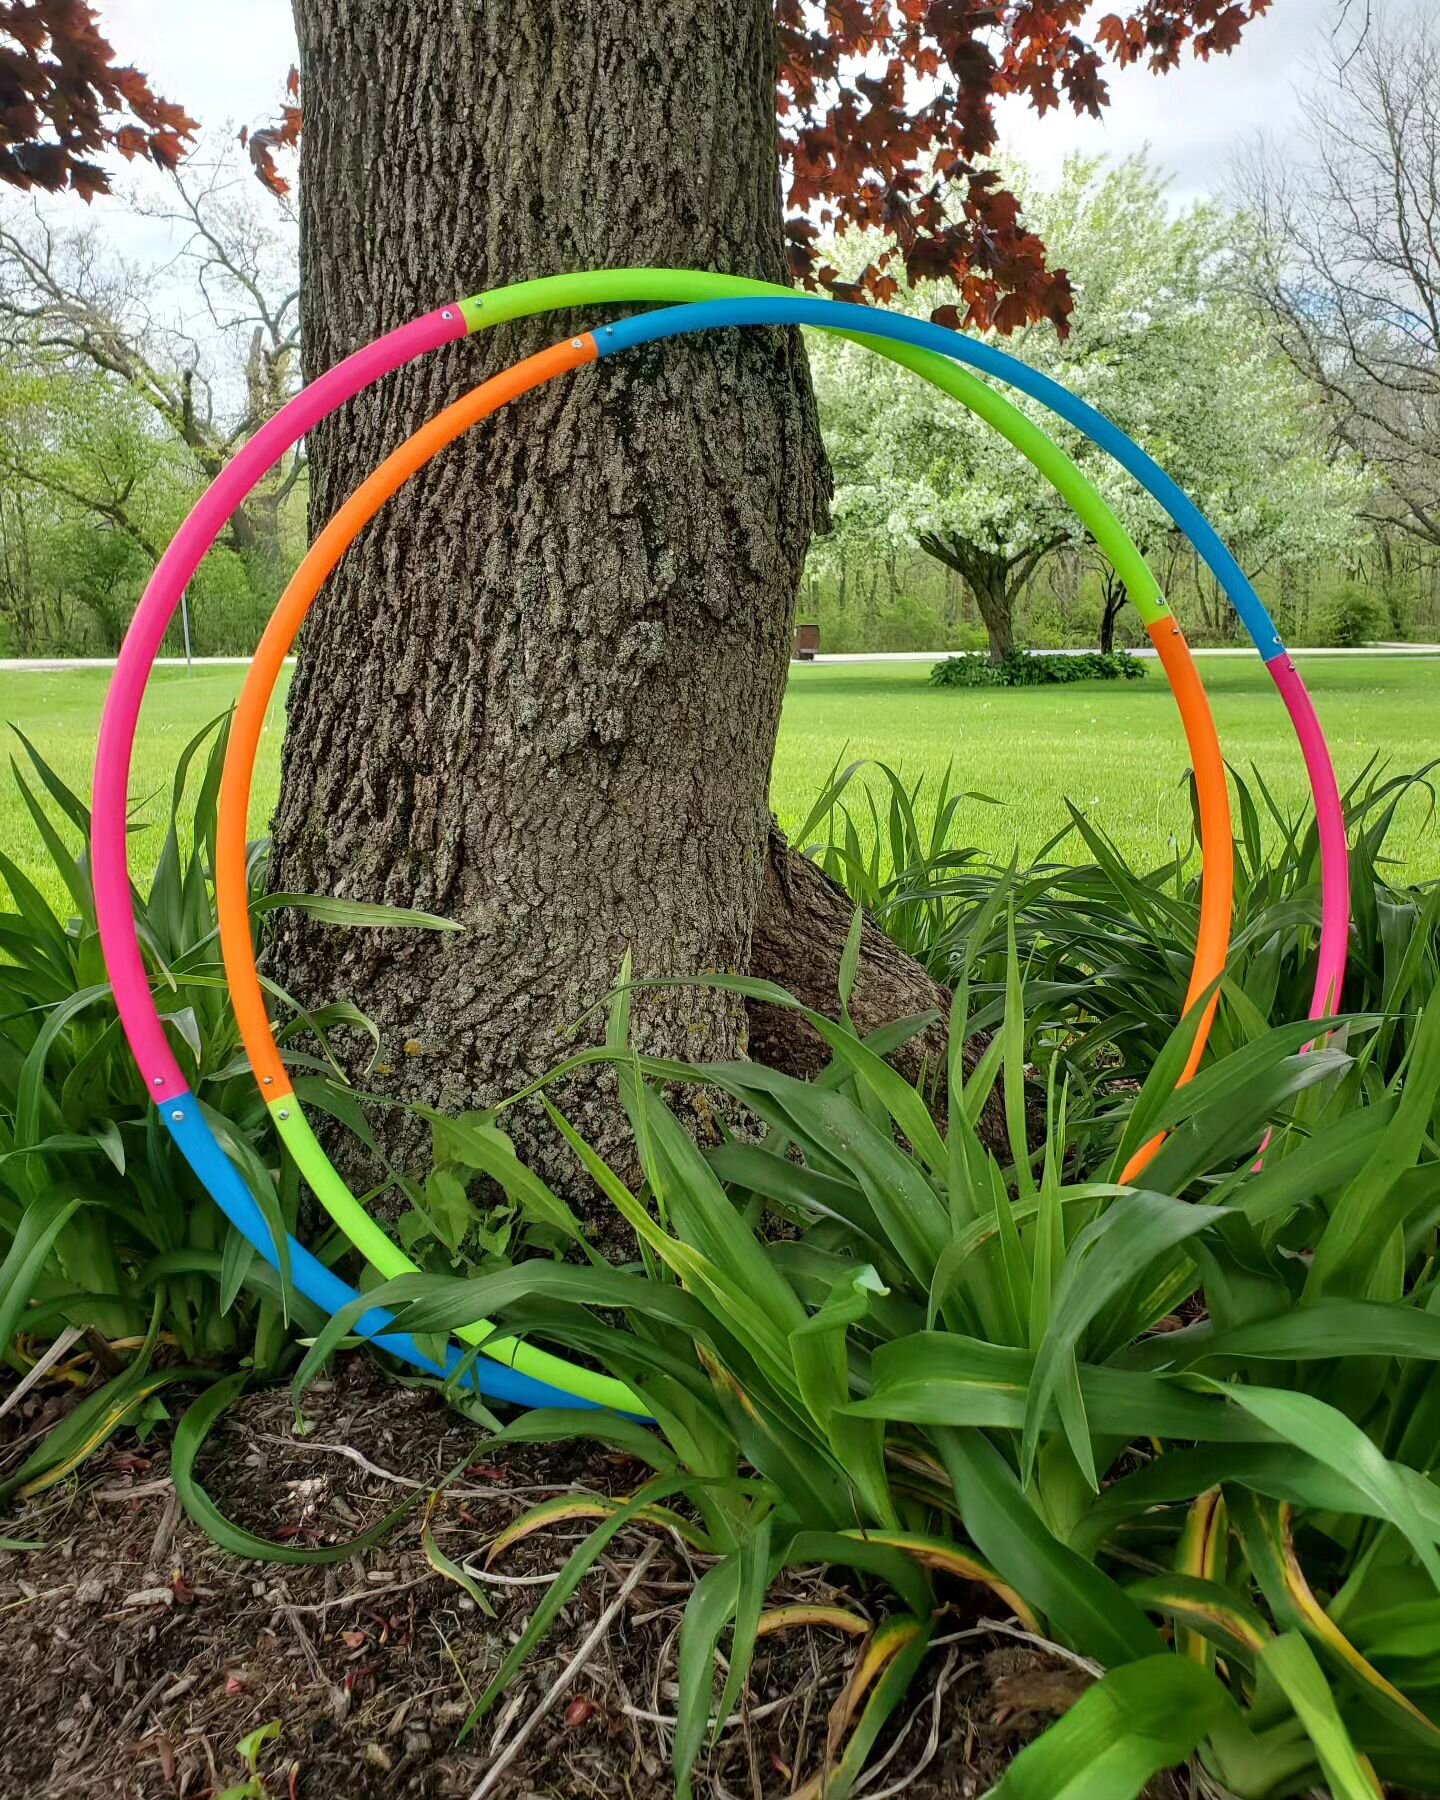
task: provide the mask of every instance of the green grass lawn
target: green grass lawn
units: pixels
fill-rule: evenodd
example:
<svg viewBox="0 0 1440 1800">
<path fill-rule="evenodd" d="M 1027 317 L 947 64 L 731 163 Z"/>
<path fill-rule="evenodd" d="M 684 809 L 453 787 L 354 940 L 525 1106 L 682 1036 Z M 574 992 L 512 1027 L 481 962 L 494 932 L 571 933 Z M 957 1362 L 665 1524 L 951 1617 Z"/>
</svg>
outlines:
<svg viewBox="0 0 1440 1800">
<path fill-rule="evenodd" d="M 1066 797 L 1096 821 L 1130 857 L 1159 857 L 1190 834 L 1189 802 L 1181 780 L 1190 763 L 1178 714 L 1162 674 L 1153 663 L 1143 681 L 1018 690 L 935 689 L 928 685 L 928 664 L 796 666 L 788 690 L 775 765 L 773 800 L 782 825 L 797 826 L 836 758 L 885 760 L 907 777 L 935 778 L 951 762 L 954 784 L 1002 803 L 997 807 L 975 801 L 959 817 L 960 839 L 1002 857 L 1030 857 L 1064 822 Z M 1344 787 L 1377 751 L 1394 772 L 1413 772 L 1440 755 L 1440 658 L 1316 657 L 1300 660 Z M 1308 797 L 1308 784 L 1288 716 L 1258 658 L 1199 658 L 1225 757 L 1248 779 L 1253 762 L 1282 806 L 1298 809 Z M 1440 875 L 1440 831 L 1417 796 L 1389 840 L 1416 878 Z"/>
<path fill-rule="evenodd" d="M 836 761 L 885 759 L 912 781 L 923 774 L 930 784 L 953 762 L 955 784 L 1000 803 L 973 801 L 961 813 L 962 840 L 1002 857 L 1031 855 L 1065 821 L 1063 798 L 1073 799 L 1133 857 L 1160 857 L 1189 832 L 1188 804 L 1181 783 L 1188 758 L 1174 705 L 1157 667 L 1141 682 L 1012 691 L 931 689 L 925 663 L 795 666 L 786 699 L 774 772 L 773 802 L 783 827 L 797 828 Z M 1378 751 L 1395 772 L 1411 772 L 1440 754 L 1440 658 L 1311 658 L 1303 667 L 1345 783 Z M 1298 808 L 1307 792 L 1302 764 L 1283 709 L 1258 661 L 1201 659 L 1226 756 L 1244 773 L 1255 762 L 1282 804 Z M 0 673 L 0 718 L 22 730 L 71 784 L 88 795 L 96 723 L 110 672 Z M 231 703 L 245 671 L 227 668 L 158 672 L 142 720 L 132 789 L 150 820 L 162 818 L 170 773 L 183 743 Z M 0 790 L 0 846 L 58 898 L 22 801 L 8 781 Z M 1417 797 L 1391 837 L 1414 879 L 1440 876 L 1440 827 Z M 252 827 L 262 833 L 276 792 L 282 717 L 277 704 L 263 742 Z M 132 855 L 141 868 L 159 845 L 155 829 L 138 835 Z"/>
</svg>

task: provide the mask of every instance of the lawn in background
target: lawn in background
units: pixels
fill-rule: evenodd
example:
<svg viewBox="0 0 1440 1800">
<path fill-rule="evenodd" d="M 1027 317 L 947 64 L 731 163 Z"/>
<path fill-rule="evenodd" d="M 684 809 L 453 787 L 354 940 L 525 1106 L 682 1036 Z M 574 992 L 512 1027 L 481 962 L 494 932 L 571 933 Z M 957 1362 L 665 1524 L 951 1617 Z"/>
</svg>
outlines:
<svg viewBox="0 0 1440 1800">
<path fill-rule="evenodd" d="M 1026 861 L 1065 823 L 1067 798 L 1097 823 L 1131 859 L 1163 858 L 1191 838 L 1190 809 L 1184 779 L 1190 761 L 1176 708 L 1158 664 L 1150 663 L 1144 680 L 1016 690 L 940 689 L 928 685 L 929 664 L 796 665 L 792 671 L 776 754 L 772 799 L 782 827 L 797 828 L 837 758 L 886 760 L 909 780 L 924 772 L 929 785 L 951 763 L 953 784 L 1003 803 L 969 803 L 956 821 L 960 840 L 1006 860 L 1015 851 Z M 1342 789 L 1377 751 L 1396 773 L 1412 773 L 1440 755 L 1440 658 L 1317 656 L 1297 659 L 1332 749 Z M 1258 657 L 1199 657 L 1225 759 L 1248 780 L 1254 763 L 1282 808 L 1299 810 L 1309 797 L 1304 767 L 1287 714 Z M 1408 859 L 1412 879 L 1440 876 L 1440 828 L 1419 796 L 1405 810 L 1388 842 Z M 865 809 L 851 805 L 857 824 Z"/>
<path fill-rule="evenodd" d="M 1189 760 L 1173 702 L 1157 666 L 1141 681 L 1013 691 L 930 688 L 927 664 L 795 665 L 784 706 L 771 798 L 783 828 L 796 829 L 836 763 L 879 758 L 931 787 L 951 762 L 954 784 L 990 798 L 966 803 L 959 818 L 959 839 L 1003 859 L 1032 856 L 1065 822 L 1064 797 L 1083 809 L 1132 857 L 1159 860 L 1190 839 L 1189 810 L 1182 780 Z M 1440 658 L 1317 657 L 1300 660 L 1345 783 L 1378 750 L 1395 772 L 1414 772 L 1440 753 Z M 242 667 L 157 671 L 142 717 L 131 789 L 150 828 L 132 839 L 135 867 L 147 867 L 158 848 L 174 762 L 189 737 L 231 705 L 244 676 Z M 1226 756 L 1245 775 L 1255 762 L 1282 806 L 1298 809 L 1307 794 L 1303 766 L 1282 705 L 1256 660 L 1203 657 L 1201 667 Z M 98 718 L 110 671 L 0 673 L 0 719 L 21 729 L 74 788 L 88 796 Z M 9 781 L 0 782 L 0 846 L 59 901 L 23 803 Z M 1440 826 L 1417 796 L 1392 834 L 1391 844 L 1409 858 L 1406 874 L 1415 880 L 1440 876 Z M 254 835 L 263 834 L 277 789 L 283 715 L 278 699 L 262 742 L 251 822 Z M 862 826 L 866 811 L 855 794 L 851 813 Z"/>
</svg>

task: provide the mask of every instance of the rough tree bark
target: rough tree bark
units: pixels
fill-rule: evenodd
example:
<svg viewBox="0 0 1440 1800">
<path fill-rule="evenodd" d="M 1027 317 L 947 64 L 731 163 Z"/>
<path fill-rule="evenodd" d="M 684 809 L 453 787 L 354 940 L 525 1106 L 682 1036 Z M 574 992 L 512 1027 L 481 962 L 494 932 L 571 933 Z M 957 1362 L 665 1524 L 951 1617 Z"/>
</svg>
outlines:
<svg viewBox="0 0 1440 1800">
<path fill-rule="evenodd" d="M 1011 584 L 1008 568 L 996 558 L 994 563 L 976 571 L 969 579 L 978 610 L 987 633 L 989 655 L 992 662 L 1004 662 L 1014 653 L 1014 604 L 1016 588 Z"/>
<path fill-rule="evenodd" d="M 390 1091 L 451 1110 L 491 1103 L 570 1048 L 564 1029 L 606 992 L 628 948 L 638 976 L 753 967 L 784 981 L 797 971 L 751 962 L 758 906 L 786 907 L 770 869 L 769 774 L 804 552 L 828 501 L 828 478 L 798 335 L 752 332 L 657 348 L 591 368 L 525 399 L 447 451 L 368 527 L 307 623 L 291 696 L 272 873 L 275 886 L 419 906 L 462 921 L 463 935 L 340 933 L 292 915 L 277 940 L 278 977 L 304 1001 L 352 995 L 376 1018 L 395 1057 Z M 303 341 L 309 377 L 372 336 L 446 299 L 533 275 L 594 266 L 671 263 L 783 279 L 770 0 L 496 0 L 462 7 L 451 0 L 295 0 L 306 106 L 302 170 Z M 368 469 L 428 416 L 486 375 L 579 327 L 579 319 L 555 318 L 504 327 L 399 373 L 312 434 L 312 519 L 323 522 Z M 715 992 L 684 988 L 646 997 L 636 1011 L 636 1037 L 658 1053 L 724 1057 L 746 1047 L 745 1013 Z M 602 1086 L 566 1103 L 603 1142 L 613 1113 Z M 776 1061 L 804 1059 L 794 1030 L 766 1036 Z M 915 965 L 902 1013 L 934 990 Z M 849 905 L 831 895 L 832 937 L 842 940 Z"/>
<path fill-rule="evenodd" d="M 772 830 L 765 878 L 752 947 L 754 968 L 775 971 L 793 996 L 814 1011 L 835 1015 L 841 959 L 854 915 L 854 902 L 812 861 L 793 852 L 780 832 Z M 911 1081 L 922 1081 L 937 1117 L 944 1117 L 950 992 L 932 978 L 867 916 L 862 925 L 860 966 L 849 1012 L 856 1030 L 863 1036 L 895 1021 L 933 1012 L 934 1018 L 890 1057 L 895 1067 Z M 830 1052 L 819 1035 L 782 1008 L 757 1003 L 749 1008 L 749 1052 L 756 1060 L 811 1078 L 825 1068 Z M 1003 1107 L 998 1092 L 980 1118 L 981 1137 L 998 1147 L 1005 1142 Z M 985 1044 L 972 1038 L 964 1059 L 967 1071 L 973 1068 Z"/>
</svg>

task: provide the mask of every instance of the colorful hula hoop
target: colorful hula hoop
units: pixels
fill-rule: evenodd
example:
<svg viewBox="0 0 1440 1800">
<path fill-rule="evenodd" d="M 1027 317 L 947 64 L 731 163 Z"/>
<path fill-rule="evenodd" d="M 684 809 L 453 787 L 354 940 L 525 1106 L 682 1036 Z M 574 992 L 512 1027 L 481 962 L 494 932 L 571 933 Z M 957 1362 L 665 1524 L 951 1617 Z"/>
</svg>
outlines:
<svg viewBox="0 0 1440 1800">
<path fill-rule="evenodd" d="M 200 1179 L 244 1236 L 277 1267 L 281 1258 L 263 1214 L 214 1138 L 168 1045 L 139 953 L 125 855 L 125 825 L 130 759 L 140 703 L 164 630 L 204 552 L 253 485 L 314 422 L 391 369 L 484 324 L 593 301 L 687 300 L 728 293 L 744 299 L 648 316 L 570 340 L 500 375 L 431 421 L 365 482 L 320 537 L 278 607 L 243 694 L 226 771 L 218 892 L 227 960 L 240 975 L 235 1003 L 257 1078 L 292 1154 L 351 1238 L 381 1274 L 401 1274 L 411 1265 L 349 1194 L 310 1133 L 275 1051 L 253 965 L 244 900 L 244 818 L 250 766 L 237 744 L 254 740 L 287 646 L 330 567 L 385 498 L 444 444 L 517 394 L 631 342 L 733 324 L 806 323 L 841 330 L 931 379 L 995 424 L 1077 505 L 1135 596 L 1180 704 L 1200 788 L 1205 865 L 1201 930 L 1187 1007 L 1223 967 L 1229 927 L 1231 834 L 1219 745 L 1194 665 L 1147 567 L 1090 484 L 1030 420 L 947 358 L 984 362 L 969 352 L 989 350 L 919 321 L 805 298 L 759 284 L 676 271 L 618 271 L 529 283 L 438 310 L 357 353 L 306 389 L 251 440 L 202 498 L 162 558 L 127 635 L 102 722 L 95 783 L 93 866 L 102 943 L 125 1030 L 167 1126 Z M 481 1323 L 470 1334 L 487 1352 L 465 1375 L 482 1392 L 525 1405 L 606 1405 L 639 1410 L 624 1386 L 515 1341 L 487 1342 L 495 1328 Z M 1344 932 L 1334 955 L 1333 830 L 1327 835 L 1324 804 L 1340 805 L 1324 743 L 1298 676 L 1288 667 L 1272 670 L 1302 740 L 1320 820 L 1326 894 L 1314 1016 L 1324 1016 L 1343 970 Z M 287 1247 L 295 1286 L 330 1312 L 356 1299 L 356 1292 L 291 1239 Z M 436 1374 L 441 1368 L 375 1308 L 357 1326 L 397 1356 Z M 1251 599 L 1246 623 L 1268 619 L 1236 566 L 1232 571 Z M 1128 456 L 1167 481 L 1132 444 Z M 1211 1001 L 1187 1073 L 1198 1063 Z M 464 1353 L 451 1348 L 444 1368 L 455 1372 Z M 1207 562 L 1219 550 L 1191 535 Z"/>
<path fill-rule="evenodd" d="M 505 371 L 438 414 L 378 466 L 324 528 L 288 585 L 264 633 L 238 700 L 230 732 L 220 796 L 216 873 L 221 948 L 242 1042 L 278 1134 L 331 1219 L 378 1272 L 389 1279 L 415 1272 L 415 1265 L 366 1211 L 317 1141 L 275 1045 L 254 955 L 247 892 L 247 823 L 252 777 L 267 708 L 285 660 L 308 611 L 346 550 L 383 505 L 438 452 L 510 400 L 595 357 L 595 338 L 587 332 Z M 1053 474 L 1098 540 L 1108 544 L 1132 583 L 1137 602 L 1175 687 L 1201 786 L 1201 816 L 1206 862 L 1203 942 L 1192 978 L 1192 992 L 1203 992 L 1224 966 L 1231 908 L 1232 841 L 1223 764 L 1214 726 L 1188 651 L 1147 566 L 1109 508 L 1072 462 L 1011 404 L 947 360 L 922 353 L 915 361 L 916 372 L 986 413 L 999 430 Z M 525 1373 L 553 1382 L 584 1374 L 533 1348 L 526 1351 Z M 585 1397 L 634 1411 L 635 1400 L 591 1379 Z M 482 1348 L 496 1328 L 481 1320 L 457 1334 Z M 505 1361 L 517 1353 L 506 1345 Z"/>
</svg>

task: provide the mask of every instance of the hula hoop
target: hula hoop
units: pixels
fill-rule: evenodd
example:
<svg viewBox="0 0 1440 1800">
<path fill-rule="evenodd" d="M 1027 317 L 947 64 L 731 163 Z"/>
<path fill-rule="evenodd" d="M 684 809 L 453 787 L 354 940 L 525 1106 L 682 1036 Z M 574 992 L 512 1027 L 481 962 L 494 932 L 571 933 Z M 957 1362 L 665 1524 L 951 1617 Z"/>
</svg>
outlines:
<svg viewBox="0 0 1440 1800">
<path fill-rule="evenodd" d="M 458 304 L 470 332 L 559 309 L 614 304 L 720 304 L 722 296 L 737 305 L 781 295 L 805 308 L 801 324 L 823 324 L 843 311 L 852 321 L 842 334 L 905 363 L 899 338 L 923 345 L 1024 392 L 1070 423 L 1127 470 L 1188 538 L 1217 581 L 1257 649 L 1286 708 L 1301 751 L 1316 814 L 1321 866 L 1321 926 L 1309 1017 L 1320 1020 L 1338 1010 L 1348 952 L 1349 867 L 1343 808 L 1329 749 L 1310 696 L 1274 622 L 1238 562 L 1203 514 L 1156 462 L 1098 410 L 1005 351 L 927 322 L 840 302 L 813 299 L 776 284 L 682 270 L 630 269 L 539 278 L 468 298 Z M 662 314 L 642 315 L 598 334 L 602 357 L 643 338 L 643 326 Z M 728 321 L 695 317 L 686 329 L 703 330 Z M 727 323 L 748 322 L 736 313 Z"/>
<path fill-rule="evenodd" d="M 901 362 L 911 360 L 908 348 L 875 343 L 884 314 L 810 301 L 769 285 L 681 271 L 608 271 L 525 283 L 437 310 L 358 351 L 297 396 L 247 443 L 198 503 L 161 559 L 127 634 L 102 720 L 95 781 L 93 865 L 101 939 L 124 1028 L 166 1124 L 196 1173 L 235 1224 L 276 1267 L 281 1259 L 260 1210 L 217 1144 L 168 1045 L 148 984 L 134 923 L 125 853 L 129 768 L 136 722 L 150 667 L 183 590 L 206 550 L 256 482 L 314 423 L 384 374 L 431 349 L 483 326 L 553 308 L 600 302 L 676 301 L 724 294 L 781 297 L 794 304 L 826 307 L 828 324 L 839 310 L 856 317 L 857 336 Z M 1341 887 L 1334 880 L 1339 803 L 1324 741 L 1302 685 L 1272 629 L 1273 654 L 1265 656 L 1301 739 L 1319 816 L 1325 901 L 1315 1016 L 1324 1016 L 1343 968 L 1345 929 L 1343 820 L 1338 827 Z M 483 1391 L 520 1404 L 576 1404 L 572 1396 L 490 1362 L 467 1371 L 467 1379 Z M 331 1312 L 356 1298 L 356 1292 L 292 1240 L 288 1246 L 296 1285 Z M 358 1329 L 390 1351 L 434 1374 L 442 1370 L 375 1308 L 360 1319 Z M 1194 540 L 1234 600 L 1237 589 L 1251 596 L 1247 627 L 1268 619 L 1233 560 L 1200 520 L 1213 542 Z M 986 366 L 1002 372 L 1012 359 L 929 326 L 921 329 L 943 340 L 941 353 Z M 1168 480 L 1133 446 L 1128 446 L 1143 484 L 1147 467 L 1160 484 Z M 452 1348 L 444 1368 L 454 1373 L 462 1354 Z M 1333 952 L 1334 919 L 1340 918 L 1339 961 Z M 1179 508 L 1166 507 L 1178 521 L 1189 504 L 1181 495 Z M 1116 437 L 1113 426 L 1075 402 Z"/>
<path fill-rule="evenodd" d="M 278 1134 L 326 1211 L 373 1268 L 388 1279 L 416 1272 L 415 1265 L 366 1211 L 316 1139 L 274 1041 L 254 954 L 247 893 L 247 821 L 254 766 L 267 709 L 286 656 L 324 583 L 355 539 L 386 502 L 434 456 L 509 400 L 593 358 L 595 338 L 587 332 L 509 369 L 437 414 L 381 463 L 351 495 L 318 536 L 282 595 L 257 648 L 233 716 L 221 786 L 217 835 L 216 890 L 222 953 L 242 1044 Z M 1205 865 L 1205 928 L 1191 983 L 1192 994 L 1203 992 L 1224 967 L 1231 909 L 1233 844 L 1222 760 L 1213 722 L 1192 660 L 1150 569 L 1099 494 L 1068 458 L 1019 410 L 947 359 L 920 352 L 911 360 L 915 371 L 982 413 L 1019 448 L 1046 466 L 1098 540 L 1109 545 L 1129 580 L 1177 697 L 1199 780 Z M 542 1352 L 527 1347 L 524 1372 L 552 1382 L 582 1377 L 584 1397 L 634 1411 L 636 1400 Z M 496 1327 L 479 1320 L 456 1334 L 483 1349 Z M 787 300 L 766 302 L 777 320 L 783 319 Z M 1197 1063 L 1203 1047 L 1203 1028 L 1192 1055 Z M 511 1362 L 516 1347 L 506 1344 L 500 1355 Z"/>
</svg>

